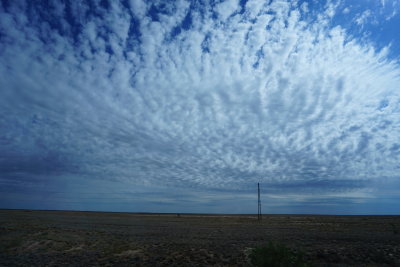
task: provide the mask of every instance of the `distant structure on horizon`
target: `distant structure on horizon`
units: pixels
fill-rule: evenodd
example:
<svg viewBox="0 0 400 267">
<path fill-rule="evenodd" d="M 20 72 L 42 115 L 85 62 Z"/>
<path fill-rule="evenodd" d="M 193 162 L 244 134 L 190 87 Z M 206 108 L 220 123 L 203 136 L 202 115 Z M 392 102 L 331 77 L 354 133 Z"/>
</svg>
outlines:
<svg viewBox="0 0 400 267">
<path fill-rule="evenodd" d="M 258 218 L 257 216 L 258 220 L 262 220 L 261 204 L 260 193 L 260 185 L 258 182 Z"/>
</svg>

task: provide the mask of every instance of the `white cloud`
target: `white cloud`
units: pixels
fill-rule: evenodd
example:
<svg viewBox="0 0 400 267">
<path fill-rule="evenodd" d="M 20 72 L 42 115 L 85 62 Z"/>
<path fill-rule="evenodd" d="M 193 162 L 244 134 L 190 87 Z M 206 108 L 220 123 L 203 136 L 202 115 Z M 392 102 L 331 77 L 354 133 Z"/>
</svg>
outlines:
<svg viewBox="0 0 400 267">
<path fill-rule="evenodd" d="M 360 14 L 356 17 L 354 18 L 354 22 L 361 26 L 364 26 L 371 17 L 371 13 L 372 14 L 370 10 L 365 10 L 364 12 Z"/>
<path fill-rule="evenodd" d="M 398 172 L 398 150 L 394 149 L 399 143 L 399 66 L 388 60 L 385 53 L 377 51 L 370 44 L 351 39 L 341 27 L 329 28 L 325 18 L 334 16 L 335 8 L 331 6 L 314 23 L 301 19 L 300 12 L 287 1 L 276 1 L 269 5 L 262 5 L 260 1 L 248 1 L 243 15 L 233 13 L 240 10 L 236 2 L 224 2 L 215 8 L 220 16 L 215 17 L 208 5 L 191 10 L 192 21 L 189 27 L 171 38 L 173 30 L 180 27 L 188 13 L 189 3 L 170 4 L 157 22 L 148 13 L 152 4 L 139 1 L 130 1 L 129 9 L 115 2 L 110 10 L 101 12 L 101 17 L 93 15 L 84 18 L 77 8 L 72 11 L 79 30 L 74 32 L 72 22 L 68 20 L 69 34 L 62 34 L 39 19 L 32 18 L 20 7 L 6 9 L 0 17 L 1 31 L 6 33 L 0 40 L 4 48 L 0 53 L 1 89 L 1 109 L 2 145 L 4 155 L 28 156 L 43 158 L 51 151 L 60 156 L 60 171 L 66 172 L 71 170 L 85 177 L 96 177 L 141 183 L 239 190 L 248 188 L 259 180 L 272 186 L 284 186 L 293 182 L 300 188 L 308 188 L 311 182 L 326 181 L 324 190 L 343 190 L 342 182 L 395 176 Z M 371 10 L 355 20 L 362 25 L 370 15 Z"/>
<path fill-rule="evenodd" d="M 238 0 L 226 0 L 216 5 L 215 9 L 221 18 L 222 21 L 225 21 L 234 11 L 238 9 Z"/>
<path fill-rule="evenodd" d="M 391 15 L 386 16 L 385 20 L 388 21 L 392 19 L 398 15 L 398 10 L 394 9 L 390 14 Z"/>
<path fill-rule="evenodd" d="M 131 11 L 138 19 L 143 19 L 146 14 L 148 10 L 148 6 L 146 5 L 144 1 L 140 0 L 131 0 L 129 1 L 130 5 Z"/>
</svg>

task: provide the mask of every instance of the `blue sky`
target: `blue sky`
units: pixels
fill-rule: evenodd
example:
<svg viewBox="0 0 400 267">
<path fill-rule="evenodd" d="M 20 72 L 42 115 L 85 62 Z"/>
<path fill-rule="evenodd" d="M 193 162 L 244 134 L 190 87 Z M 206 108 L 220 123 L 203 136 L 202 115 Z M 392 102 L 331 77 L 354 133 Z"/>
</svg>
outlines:
<svg viewBox="0 0 400 267">
<path fill-rule="evenodd" d="M 400 214 L 400 33 L 400 3 L 394 0 L 344 1 L 234 1 L 143 1 L 139 0 L 113 1 L 44 1 L 2 0 L 0 7 L 0 208 L 64 209 L 119 211 L 231 213 L 256 213 L 257 182 L 261 182 L 263 209 L 264 213 L 381 214 Z"/>
</svg>

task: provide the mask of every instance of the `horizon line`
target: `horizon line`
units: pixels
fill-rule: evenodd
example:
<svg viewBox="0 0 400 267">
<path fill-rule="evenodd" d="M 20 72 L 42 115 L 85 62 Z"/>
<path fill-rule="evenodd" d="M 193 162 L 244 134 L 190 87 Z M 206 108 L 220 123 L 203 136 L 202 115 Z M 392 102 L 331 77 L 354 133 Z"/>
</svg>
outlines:
<svg viewBox="0 0 400 267">
<path fill-rule="evenodd" d="M 257 217 L 257 213 L 199 213 L 193 212 L 195 213 L 187 212 L 157 212 L 135 211 L 117 211 L 95 210 L 80 210 L 48 209 L 38 209 L 16 208 L 0 208 L 0 211 L 25 211 L 30 212 L 30 211 L 63 212 L 76 212 L 99 213 L 119 213 L 134 214 L 141 215 L 139 214 L 148 215 L 200 215 L 237 216 L 244 216 L 244 215 Z M 400 216 L 400 214 L 369 214 L 365 213 L 359 214 L 343 214 L 337 213 L 333 214 L 315 213 L 262 213 L 262 215 L 269 216 L 275 216 L 280 215 L 285 216 L 285 215 L 308 216 Z"/>
</svg>

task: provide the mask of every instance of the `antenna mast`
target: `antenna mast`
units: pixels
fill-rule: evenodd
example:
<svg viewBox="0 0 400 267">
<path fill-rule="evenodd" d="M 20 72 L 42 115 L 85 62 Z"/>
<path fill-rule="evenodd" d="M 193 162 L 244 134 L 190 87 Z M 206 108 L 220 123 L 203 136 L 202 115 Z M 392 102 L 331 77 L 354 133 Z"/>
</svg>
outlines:
<svg viewBox="0 0 400 267">
<path fill-rule="evenodd" d="M 258 218 L 257 216 L 258 220 L 262 220 L 261 204 L 260 193 L 260 185 L 258 182 Z"/>
</svg>

